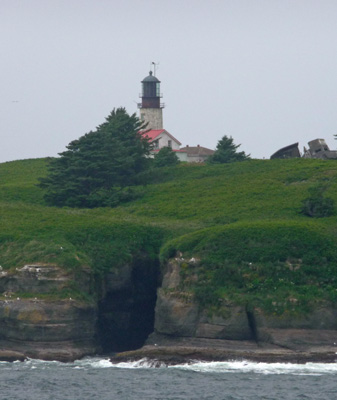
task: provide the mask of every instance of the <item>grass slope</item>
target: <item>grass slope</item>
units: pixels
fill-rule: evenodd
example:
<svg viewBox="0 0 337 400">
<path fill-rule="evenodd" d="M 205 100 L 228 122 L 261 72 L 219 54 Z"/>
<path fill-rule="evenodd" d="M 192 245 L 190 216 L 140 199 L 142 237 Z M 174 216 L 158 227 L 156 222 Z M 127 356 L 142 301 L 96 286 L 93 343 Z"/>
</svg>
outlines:
<svg viewBox="0 0 337 400">
<path fill-rule="evenodd" d="M 308 195 L 308 190 L 321 182 L 329 186 L 326 195 L 337 201 L 337 162 L 331 161 L 297 159 L 289 160 L 253 160 L 225 165 L 181 165 L 177 167 L 161 169 L 151 184 L 144 188 L 144 197 L 113 209 L 75 209 L 46 207 L 43 203 L 43 193 L 36 185 L 38 178 L 46 174 L 46 159 L 18 161 L 0 164 L 0 263 L 4 269 L 13 269 L 29 262 L 53 262 L 70 270 L 80 270 L 82 266 L 89 266 L 98 272 L 121 266 L 139 254 L 146 254 L 155 259 L 160 251 L 163 260 L 180 250 L 188 256 L 202 257 L 203 262 L 197 271 L 186 265 L 184 276 L 199 275 L 199 283 L 183 288 L 194 292 L 203 304 L 216 307 L 226 298 L 244 297 L 270 308 L 273 303 L 278 310 L 294 309 L 294 299 L 305 308 L 313 299 L 335 301 L 336 251 L 336 217 L 312 219 L 299 214 L 301 203 Z M 278 303 L 275 298 L 287 299 Z M 294 264 L 296 273 L 290 273 Z"/>
</svg>

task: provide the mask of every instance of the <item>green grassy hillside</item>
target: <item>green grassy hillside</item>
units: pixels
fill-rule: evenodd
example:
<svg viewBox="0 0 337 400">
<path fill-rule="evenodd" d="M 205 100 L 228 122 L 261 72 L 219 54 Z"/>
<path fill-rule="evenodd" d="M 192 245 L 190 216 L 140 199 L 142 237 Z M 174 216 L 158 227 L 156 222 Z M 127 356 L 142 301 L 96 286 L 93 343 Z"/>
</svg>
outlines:
<svg viewBox="0 0 337 400">
<path fill-rule="evenodd" d="M 70 270 L 80 270 L 82 266 L 88 266 L 99 272 L 123 265 L 137 255 L 146 253 L 153 258 L 160 256 L 164 260 L 179 250 L 188 256 L 202 257 L 203 261 L 199 271 L 184 270 L 186 275 L 198 273 L 202 283 L 184 289 L 194 291 L 205 305 L 216 305 L 219 299 L 244 293 L 257 300 L 268 297 L 267 293 L 275 292 L 275 297 L 303 297 L 302 304 L 315 298 L 335 301 L 335 282 L 337 259 L 336 224 L 337 216 L 313 219 L 300 214 L 301 203 L 308 195 L 309 189 L 323 183 L 328 187 L 325 195 L 337 201 L 337 162 L 331 161 L 297 159 L 291 160 L 254 160 L 224 165 L 182 165 L 161 170 L 149 185 L 144 188 L 144 195 L 137 200 L 116 208 L 78 209 L 45 207 L 42 190 L 36 186 L 38 179 L 46 174 L 46 159 L 18 161 L 0 164 L 0 265 L 9 270 L 31 262 L 53 262 Z M 300 265 L 295 274 L 289 274 L 289 264 Z M 275 303 L 271 296 L 268 304 Z"/>
</svg>

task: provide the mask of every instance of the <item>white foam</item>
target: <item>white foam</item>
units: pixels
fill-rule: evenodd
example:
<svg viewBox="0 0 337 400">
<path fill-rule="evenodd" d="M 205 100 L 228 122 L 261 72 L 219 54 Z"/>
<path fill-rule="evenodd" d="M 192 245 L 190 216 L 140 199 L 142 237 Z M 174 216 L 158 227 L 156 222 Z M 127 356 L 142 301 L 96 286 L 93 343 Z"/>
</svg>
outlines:
<svg viewBox="0 0 337 400">
<path fill-rule="evenodd" d="M 156 360 L 151 360 L 144 358 L 140 360 L 131 362 L 112 363 L 108 360 L 104 360 L 91 362 L 90 366 L 93 368 L 106 368 L 108 367 L 124 369 L 137 369 L 166 368 L 188 370 L 203 373 L 243 373 L 272 374 L 310 375 L 337 374 L 337 363 L 309 363 L 303 364 L 281 363 L 262 363 L 247 361 L 212 362 L 200 362 L 196 361 L 192 363 L 168 366 L 163 362 Z"/>
<path fill-rule="evenodd" d="M 139 368 L 146 368 L 144 369 L 153 368 L 157 368 L 166 367 L 168 366 L 164 363 L 157 360 L 150 360 L 146 358 L 144 358 L 139 360 L 131 362 L 123 362 L 115 364 L 113 364 L 113 367 L 118 368 L 134 369 Z"/>
<path fill-rule="evenodd" d="M 337 363 L 309 363 L 303 364 L 281 363 L 262 363 L 246 361 L 232 361 L 230 362 L 197 362 L 190 364 L 172 366 L 169 368 L 177 368 L 199 372 L 208 373 L 247 373 L 270 374 L 281 374 L 304 375 L 314 375 L 333 374 L 337 374 Z"/>
<path fill-rule="evenodd" d="M 114 365 L 109 361 L 111 360 L 104 358 L 104 359 L 97 357 L 86 357 L 86 358 L 79 360 L 75 361 L 74 364 L 76 369 L 91 368 L 98 368 L 96 369 L 105 368 L 110 368 Z"/>
<path fill-rule="evenodd" d="M 269 375 L 273 374 L 308 375 L 337 375 L 337 363 L 308 363 L 304 364 L 282 363 L 262 363 L 247 361 L 209 362 L 202 362 L 196 361 L 192 363 L 168 366 L 163 362 L 156 360 L 150 360 L 146 358 L 136 361 L 130 362 L 112 363 L 109 358 L 93 357 L 88 357 L 71 363 L 63 363 L 55 361 L 47 361 L 32 359 L 17 363 L 1 363 L 3 369 L 7 365 L 16 365 L 19 369 L 24 368 L 34 369 L 38 368 L 43 369 L 53 368 L 60 366 L 65 368 L 82 369 L 97 369 L 108 368 L 131 369 L 144 369 L 161 368 L 178 369 L 197 372 L 206 374 L 209 373 L 252 373 Z"/>
<path fill-rule="evenodd" d="M 146 369 L 151 368 L 166 367 L 166 364 L 155 360 L 150 360 L 146 358 L 137 361 L 129 362 L 112 363 L 109 359 L 104 359 L 96 357 L 88 357 L 74 362 L 74 369 L 95 368 L 112 368 L 129 369 L 144 368 Z"/>
</svg>

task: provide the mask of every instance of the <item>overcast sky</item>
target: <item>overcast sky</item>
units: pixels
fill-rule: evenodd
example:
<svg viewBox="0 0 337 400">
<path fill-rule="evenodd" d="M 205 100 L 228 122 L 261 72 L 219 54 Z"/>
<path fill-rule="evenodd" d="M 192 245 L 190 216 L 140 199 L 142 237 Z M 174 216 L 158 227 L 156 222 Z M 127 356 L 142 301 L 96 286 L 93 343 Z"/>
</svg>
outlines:
<svg viewBox="0 0 337 400">
<path fill-rule="evenodd" d="M 232 136 L 237 144 L 254 158 L 267 158 L 278 149 L 295 142 L 300 142 L 300 150 L 312 139 L 324 137 L 332 150 L 337 147 L 333 134 L 337 134 L 337 0 L 67 0 L 0 0 L 1 85 L 0 110 L 0 162 L 21 159 L 54 156 L 63 151 L 66 145 L 101 124 L 113 108 L 123 106 L 130 113 L 137 112 L 142 79 L 147 76 L 152 62 L 159 62 L 157 77 L 162 81 L 164 128 L 184 144 L 201 145 L 213 149 L 223 135 Z"/>
</svg>

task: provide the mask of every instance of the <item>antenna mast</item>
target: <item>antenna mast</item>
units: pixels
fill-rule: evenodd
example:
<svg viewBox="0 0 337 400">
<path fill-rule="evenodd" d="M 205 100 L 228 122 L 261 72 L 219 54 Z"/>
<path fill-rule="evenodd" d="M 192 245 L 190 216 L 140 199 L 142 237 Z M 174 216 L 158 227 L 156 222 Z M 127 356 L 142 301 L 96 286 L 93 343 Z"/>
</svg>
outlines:
<svg viewBox="0 0 337 400">
<path fill-rule="evenodd" d="M 159 62 L 155 63 L 155 62 L 150 63 L 153 65 L 154 71 L 154 76 L 156 76 L 156 70 L 159 65 Z"/>
</svg>

